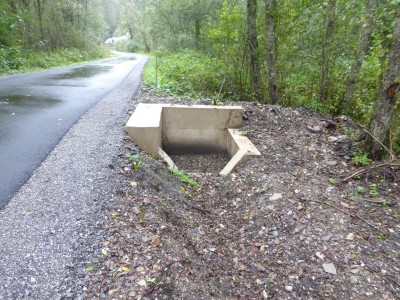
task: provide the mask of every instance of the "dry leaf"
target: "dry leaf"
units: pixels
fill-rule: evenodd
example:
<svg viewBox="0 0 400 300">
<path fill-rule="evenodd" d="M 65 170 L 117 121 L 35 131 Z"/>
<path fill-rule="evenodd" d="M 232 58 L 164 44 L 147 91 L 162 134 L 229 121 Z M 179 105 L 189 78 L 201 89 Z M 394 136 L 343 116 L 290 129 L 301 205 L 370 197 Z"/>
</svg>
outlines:
<svg viewBox="0 0 400 300">
<path fill-rule="evenodd" d="M 350 206 L 350 205 L 344 202 L 340 202 L 341 205 L 349 209 L 354 209 L 355 207 L 354 206 Z"/>
</svg>

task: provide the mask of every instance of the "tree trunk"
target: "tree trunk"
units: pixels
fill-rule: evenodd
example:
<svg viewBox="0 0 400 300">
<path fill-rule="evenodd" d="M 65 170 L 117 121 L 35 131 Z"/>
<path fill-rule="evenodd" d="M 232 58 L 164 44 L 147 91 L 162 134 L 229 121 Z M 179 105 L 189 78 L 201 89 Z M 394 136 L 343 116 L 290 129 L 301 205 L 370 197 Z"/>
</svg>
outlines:
<svg viewBox="0 0 400 300">
<path fill-rule="evenodd" d="M 275 33 L 274 16 L 275 10 L 274 5 L 276 0 L 266 0 L 266 50 L 266 54 L 268 73 L 268 81 L 269 101 L 272 105 L 278 102 L 277 74 L 276 73 L 276 56 Z"/>
<path fill-rule="evenodd" d="M 327 13 L 326 30 L 325 37 L 322 49 L 322 70 L 321 74 L 320 93 L 320 103 L 327 103 L 328 89 L 328 85 L 329 63 L 329 53 L 328 49 L 331 45 L 334 26 L 336 6 L 336 0 L 329 0 L 327 8 Z"/>
<path fill-rule="evenodd" d="M 358 46 L 358 51 L 356 55 L 355 60 L 352 65 L 349 76 L 346 82 L 346 92 L 339 105 L 338 109 L 338 113 L 341 113 L 348 105 L 353 96 L 363 60 L 367 52 L 368 46 L 368 42 L 370 35 L 374 12 L 377 0 L 369 0 L 366 8 L 365 15 L 365 19 L 360 32 L 360 38 Z"/>
<path fill-rule="evenodd" d="M 260 70 L 258 52 L 257 30 L 256 26 L 257 10 L 257 0 L 247 0 L 247 36 L 250 53 L 250 75 L 252 90 L 253 97 L 257 100 L 261 100 L 261 95 L 260 91 L 261 87 L 260 82 Z"/>
<path fill-rule="evenodd" d="M 195 45 L 197 50 L 201 49 L 200 48 L 201 27 L 201 20 L 200 22 L 201 17 L 199 11 L 197 11 L 197 12 L 195 15 Z M 197 0 L 196 5 L 197 10 L 200 10 L 200 0 Z"/>
<path fill-rule="evenodd" d="M 43 21 L 43 15 L 44 3 L 42 3 L 42 0 L 36 0 L 35 6 L 36 6 L 37 13 L 39 25 L 40 37 L 41 41 L 45 40 L 44 39 Z"/>
<path fill-rule="evenodd" d="M 200 35 L 201 33 L 200 28 L 201 30 L 200 24 L 200 20 L 198 16 L 197 18 L 199 19 L 196 19 L 195 24 L 195 45 L 197 50 L 201 49 L 200 48 Z"/>
<path fill-rule="evenodd" d="M 373 157 L 377 159 L 381 159 L 385 156 L 386 152 L 381 143 L 389 147 L 390 132 L 390 128 L 389 126 L 391 117 L 399 117 L 397 116 L 392 116 L 394 107 L 396 102 L 397 94 L 399 94 L 400 84 L 400 7 L 397 11 L 395 27 L 393 33 L 393 39 L 389 55 L 386 72 L 382 82 L 379 98 L 375 104 L 374 111 L 369 127 L 369 130 L 373 137 L 369 136 L 367 139 L 367 145 Z"/>
</svg>

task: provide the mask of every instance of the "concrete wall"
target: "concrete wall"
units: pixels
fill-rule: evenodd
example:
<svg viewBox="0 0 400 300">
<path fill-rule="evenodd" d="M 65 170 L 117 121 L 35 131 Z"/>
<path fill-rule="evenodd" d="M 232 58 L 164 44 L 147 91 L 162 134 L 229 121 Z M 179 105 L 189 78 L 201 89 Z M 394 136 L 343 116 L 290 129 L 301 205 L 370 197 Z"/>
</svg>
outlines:
<svg viewBox="0 0 400 300">
<path fill-rule="evenodd" d="M 144 104 L 140 103 L 126 125 L 126 131 L 139 145 L 145 151 L 161 158 L 171 167 L 176 167 L 168 154 L 199 153 L 207 153 L 221 151 L 226 151 L 231 159 L 220 173 L 222 175 L 228 174 L 234 167 L 247 159 L 251 156 L 258 156 L 260 153 L 247 137 L 241 135 L 239 128 L 242 126 L 242 117 L 243 109 L 240 107 L 192 106 L 161 104 Z"/>
<path fill-rule="evenodd" d="M 240 128 L 242 125 L 242 117 L 243 109 L 240 107 L 226 107 L 204 106 L 174 106 L 164 107 L 162 113 L 162 145 L 164 150 L 170 154 L 193 153 L 205 153 L 222 151 L 226 151 L 227 128 Z"/>
</svg>

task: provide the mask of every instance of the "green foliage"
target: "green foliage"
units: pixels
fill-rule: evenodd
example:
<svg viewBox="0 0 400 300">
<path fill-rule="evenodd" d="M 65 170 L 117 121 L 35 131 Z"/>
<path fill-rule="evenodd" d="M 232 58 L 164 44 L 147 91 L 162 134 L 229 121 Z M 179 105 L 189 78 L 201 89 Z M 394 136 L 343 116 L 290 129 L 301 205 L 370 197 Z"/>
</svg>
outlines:
<svg viewBox="0 0 400 300">
<path fill-rule="evenodd" d="M 240 135 L 244 136 L 248 136 L 248 132 L 249 134 L 248 130 L 244 130 L 240 132 Z"/>
<path fill-rule="evenodd" d="M 200 186 L 195 179 L 191 178 L 185 171 L 174 168 L 169 167 L 168 169 L 171 173 L 179 178 L 181 182 L 195 187 L 199 188 Z"/>
<path fill-rule="evenodd" d="M 123 40 L 116 42 L 114 46 L 117 51 L 124 52 L 133 53 L 137 53 L 140 49 L 139 45 L 134 42 L 135 41 L 129 40 Z"/>
<path fill-rule="evenodd" d="M 337 183 L 337 179 L 333 178 L 329 178 L 328 180 L 330 184 L 331 183 L 332 185 L 336 185 Z"/>
<path fill-rule="evenodd" d="M 220 67 L 216 60 L 202 53 L 197 52 L 193 50 L 184 50 L 177 53 L 161 53 L 157 58 L 153 56 L 144 73 L 143 78 L 145 84 L 151 86 L 156 90 L 176 95 L 193 97 L 200 96 L 212 96 L 215 91 L 218 90 L 221 80 Z"/>
<path fill-rule="evenodd" d="M 351 161 L 354 165 L 361 166 L 365 166 L 369 165 L 372 161 L 372 160 L 368 158 L 368 153 L 364 152 L 359 152 L 354 154 Z"/>
<path fill-rule="evenodd" d="M 8 71 L 13 69 L 17 70 L 20 69 L 24 62 L 24 60 L 21 54 L 21 50 L 19 48 L 15 47 L 4 47 L 0 46 L 0 74 Z"/>
<path fill-rule="evenodd" d="M 0 48 L 0 74 L 9 74 L 26 71 L 37 70 L 74 64 L 78 63 L 102 58 L 110 56 L 110 50 L 105 47 L 98 47 L 88 51 L 72 48 L 60 49 L 52 51 L 22 50 L 15 48 Z"/>
<path fill-rule="evenodd" d="M 318 102 L 313 101 L 308 103 L 307 102 L 306 107 L 307 107 L 311 109 L 319 112 L 323 112 L 325 109 L 323 104 Z"/>
<path fill-rule="evenodd" d="M 130 162 L 134 170 L 139 170 L 140 167 L 142 163 L 142 159 L 140 153 L 133 154 L 127 153 L 126 156 Z"/>
<path fill-rule="evenodd" d="M 376 184 L 374 183 L 369 183 L 369 194 L 374 197 L 379 195 L 378 189 Z"/>
</svg>

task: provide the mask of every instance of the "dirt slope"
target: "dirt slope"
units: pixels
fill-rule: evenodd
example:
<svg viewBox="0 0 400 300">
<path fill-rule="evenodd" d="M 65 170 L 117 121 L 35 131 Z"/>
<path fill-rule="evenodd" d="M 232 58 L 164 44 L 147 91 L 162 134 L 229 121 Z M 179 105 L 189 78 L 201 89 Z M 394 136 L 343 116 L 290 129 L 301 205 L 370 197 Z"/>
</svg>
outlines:
<svg viewBox="0 0 400 300">
<path fill-rule="evenodd" d="M 251 159 L 227 177 L 218 176 L 221 166 L 222 156 L 180 157 L 178 165 L 200 184 L 200 188 L 182 183 L 166 169 L 163 163 L 139 151 L 138 147 L 127 138 L 121 146 L 120 154 L 109 167 L 121 181 L 112 212 L 105 219 L 104 226 L 107 236 L 86 266 L 86 298 L 129 299 L 400 299 L 400 249 L 399 168 L 381 168 L 358 177 L 343 181 L 348 176 L 363 168 L 352 165 L 349 160 L 361 135 L 351 121 L 344 118 L 333 120 L 329 117 L 303 108 L 288 108 L 250 103 L 239 103 L 245 108 L 248 119 L 242 128 L 263 155 L 258 158 Z M 136 102 L 173 103 L 193 104 L 193 101 L 157 96 L 144 90 L 137 97 Z M 126 158 L 127 153 L 134 155 L 140 152 L 140 157 Z M 209 104 L 208 100 L 197 101 Z"/>
</svg>

